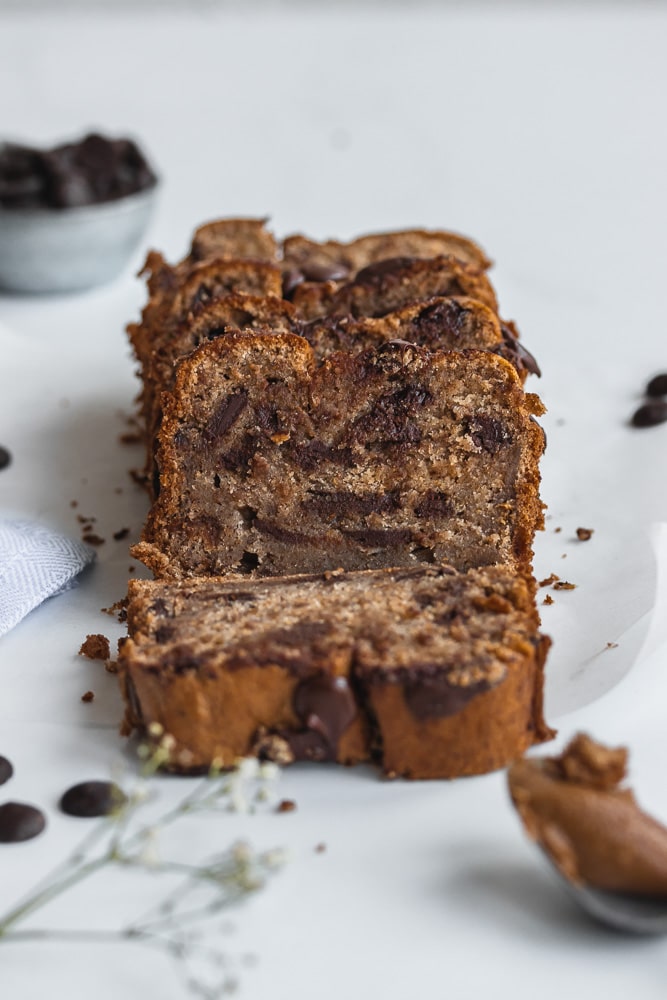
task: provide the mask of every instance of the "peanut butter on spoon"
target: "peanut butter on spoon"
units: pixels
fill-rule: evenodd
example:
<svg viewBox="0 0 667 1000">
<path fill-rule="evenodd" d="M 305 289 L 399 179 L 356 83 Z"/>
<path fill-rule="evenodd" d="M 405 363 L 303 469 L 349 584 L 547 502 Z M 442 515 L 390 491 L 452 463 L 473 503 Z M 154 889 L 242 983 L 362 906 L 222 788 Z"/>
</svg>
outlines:
<svg viewBox="0 0 667 1000">
<path fill-rule="evenodd" d="M 509 768 L 508 779 L 510 794 L 529 836 L 539 844 L 566 879 L 576 885 L 586 885 L 603 890 L 651 896 L 667 896 L 667 828 L 639 809 L 631 789 L 620 787 L 625 778 L 628 752 L 625 748 L 611 749 L 595 742 L 585 734 L 577 734 L 559 757 L 520 759 Z"/>
</svg>

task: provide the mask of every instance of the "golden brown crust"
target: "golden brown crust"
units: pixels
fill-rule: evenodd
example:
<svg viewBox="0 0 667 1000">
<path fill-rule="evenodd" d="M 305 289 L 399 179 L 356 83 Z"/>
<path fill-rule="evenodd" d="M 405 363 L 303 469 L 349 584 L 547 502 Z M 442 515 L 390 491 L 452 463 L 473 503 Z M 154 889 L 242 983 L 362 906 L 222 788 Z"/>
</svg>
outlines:
<svg viewBox="0 0 667 1000">
<path fill-rule="evenodd" d="M 283 254 L 285 266 L 291 268 L 328 267 L 334 265 L 343 265 L 352 274 L 378 261 L 398 257 L 426 258 L 449 255 L 483 270 L 491 266 L 491 262 L 482 249 L 471 240 L 458 234 L 444 231 L 406 230 L 366 235 L 348 242 L 329 241 L 317 242 L 301 235 L 290 236 L 283 241 Z"/>
</svg>

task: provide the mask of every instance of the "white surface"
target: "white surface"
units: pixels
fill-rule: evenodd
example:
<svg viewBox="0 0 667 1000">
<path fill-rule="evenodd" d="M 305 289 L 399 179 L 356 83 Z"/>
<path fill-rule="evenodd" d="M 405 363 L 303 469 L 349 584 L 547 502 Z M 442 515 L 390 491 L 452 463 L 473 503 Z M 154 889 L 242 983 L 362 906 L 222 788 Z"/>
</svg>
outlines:
<svg viewBox="0 0 667 1000">
<path fill-rule="evenodd" d="M 647 377 L 667 367 L 663 311 L 666 140 L 662 129 L 667 12 L 638 5 L 631 10 L 599 6 L 593 13 L 566 7 L 363 13 L 231 15 L 3 16 L 0 20 L 0 90 L 5 134 L 37 142 L 75 135 L 89 125 L 140 135 L 166 179 L 151 241 L 174 256 L 182 252 L 193 225 L 217 214 L 271 214 L 278 233 L 299 229 L 320 237 L 412 225 L 455 228 L 478 238 L 498 262 L 494 274 L 504 315 L 515 318 L 546 373 L 538 389 L 549 407 L 543 493 L 551 515 L 537 551 L 537 576 L 555 572 L 579 586 L 544 609 L 544 629 L 555 638 L 548 669 L 548 708 L 566 737 L 579 728 L 631 745 L 634 781 L 645 804 L 667 821 L 663 774 L 666 604 L 660 587 L 656 626 L 642 654 L 657 590 L 650 538 L 653 523 L 667 519 L 666 428 L 633 432 L 625 425 Z M 567 993 L 594 998 L 664 998 L 665 944 L 613 937 L 581 920 L 550 880 L 508 805 L 502 774 L 449 784 L 387 784 L 368 773 L 300 767 L 284 775 L 282 794 L 298 801 L 297 813 L 197 821 L 179 844 L 214 851 L 243 830 L 256 844 L 289 846 L 294 861 L 263 894 L 236 915 L 230 953 L 254 951 L 260 964 L 242 973 L 241 995 L 256 1000 L 435 997 L 476 998 L 489 989 L 498 998 L 560 1000 Z M 16 775 L 0 796 L 36 802 L 48 810 L 50 830 L 35 842 L 0 850 L 2 910 L 70 849 L 82 826 L 56 813 L 56 798 L 74 780 L 105 776 L 123 750 L 116 731 L 120 708 L 113 678 L 75 654 L 86 632 L 121 635 L 121 627 L 97 610 L 123 595 L 129 562 L 126 544 L 111 541 L 112 532 L 127 525 L 137 537 L 146 501 L 125 472 L 141 455 L 117 442 L 136 390 L 122 326 L 138 312 L 143 290 L 128 274 L 104 290 L 58 299 L 0 299 L 0 441 L 14 452 L 14 464 L 0 475 L 2 512 L 31 516 L 76 536 L 75 514 L 94 515 L 107 542 L 79 588 L 44 605 L 0 642 L 0 751 L 14 760 Z M 0 990 L 10 1000 L 66 995 L 72 1000 L 184 996 L 170 966 L 139 951 L 22 944 L 0 949 Z M 123 903 L 112 878 L 54 911 L 50 921 L 61 926 L 117 919 Z M 162 780 L 163 800 L 182 795 L 183 782 Z M 578 526 L 596 529 L 589 543 L 572 540 Z M 97 694 L 91 706 L 79 701 L 89 687 Z"/>
</svg>

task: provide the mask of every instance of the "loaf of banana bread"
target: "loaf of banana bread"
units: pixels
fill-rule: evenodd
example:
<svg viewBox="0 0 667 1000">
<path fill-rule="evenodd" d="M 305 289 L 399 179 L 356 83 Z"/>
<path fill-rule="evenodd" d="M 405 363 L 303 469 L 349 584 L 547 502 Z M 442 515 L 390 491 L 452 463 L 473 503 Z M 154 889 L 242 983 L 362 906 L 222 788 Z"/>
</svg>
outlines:
<svg viewBox="0 0 667 1000">
<path fill-rule="evenodd" d="M 170 583 L 131 581 L 128 611 L 129 638 L 120 646 L 119 671 L 127 708 L 126 729 L 170 734 L 170 767 L 185 771 L 232 765 L 241 756 L 254 754 L 286 764 L 296 760 L 328 760 L 352 764 L 372 758 L 391 776 L 447 778 L 498 769 L 550 735 L 542 717 L 542 666 L 548 640 L 541 636 L 527 583 L 500 566 L 460 574 L 450 567 L 417 568 L 258 580 L 194 579 Z"/>
<path fill-rule="evenodd" d="M 533 418 L 544 410 L 536 396 L 525 394 L 515 368 L 495 354 L 481 351 L 437 352 L 395 341 L 358 354 L 334 353 L 317 368 L 312 349 L 304 338 L 266 333 L 237 333 L 205 343 L 179 365 L 174 392 L 166 395 L 158 455 L 159 493 L 134 554 L 162 578 L 246 572 L 259 576 L 317 572 L 335 568 L 364 569 L 447 562 L 459 568 L 501 563 L 530 576 L 534 530 L 542 526 L 538 463 L 544 444 L 544 434 Z"/>
</svg>

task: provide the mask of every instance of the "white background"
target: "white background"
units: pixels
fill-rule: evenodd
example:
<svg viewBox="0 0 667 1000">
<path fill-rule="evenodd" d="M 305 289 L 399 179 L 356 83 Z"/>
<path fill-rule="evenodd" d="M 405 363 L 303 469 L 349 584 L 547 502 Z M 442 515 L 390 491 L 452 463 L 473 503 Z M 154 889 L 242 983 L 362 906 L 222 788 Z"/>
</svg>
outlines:
<svg viewBox="0 0 667 1000">
<path fill-rule="evenodd" d="M 544 628 L 555 639 L 548 669 L 548 711 L 565 738 L 582 726 L 602 738 L 630 743 L 640 798 L 667 821 L 664 781 L 664 594 L 657 585 L 650 540 L 652 525 L 667 518 L 666 428 L 632 432 L 626 425 L 648 376 L 667 367 L 664 310 L 667 146 L 665 122 L 667 12 L 657 6 L 524 6 L 298 9 L 252 7 L 230 11 L 2 14 L 0 18 L 0 117 L 5 136 L 43 144 L 73 137 L 90 127 L 139 136 L 163 175 L 161 202 L 149 240 L 173 257 L 182 254 L 193 226 L 215 215 L 270 215 L 276 231 L 347 237 L 373 229 L 420 226 L 458 229 L 477 238 L 493 257 L 503 316 L 515 318 L 546 373 L 537 388 L 549 407 L 543 491 L 551 516 L 537 551 L 537 576 L 556 572 L 579 585 L 544 609 Z M 230 953 L 255 952 L 260 962 L 241 976 L 241 995 L 256 1000 L 441 997 L 471 1000 L 490 990 L 497 997 L 664 997 L 665 945 L 619 938 L 588 925 L 557 891 L 507 803 L 503 775 L 452 783 L 387 785 L 369 773 L 301 768 L 284 775 L 282 793 L 299 804 L 296 814 L 198 820 L 171 846 L 201 854 L 221 848 L 242 831 L 259 845 L 285 844 L 294 858 L 275 883 L 236 915 Z M 0 506 L 77 535 L 76 513 L 93 514 L 107 543 L 80 588 L 43 606 L 0 642 L 0 751 L 13 759 L 17 774 L 1 795 L 34 802 L 47 810 L 50 828 L 40 840 L 0 850 L 0 907 L 2 911 L 69 850 L 87 827 L 56 813 L 57 797 L 74 780 L 106 776 L 124 751 L 116 730 L 121 708 L 112 677 L 74 655 L 86 632 L 122 633 L 99 609 L 123 594 L 128 570 L 127 542 L 112 543 L 111 533 L 126 525 L 138 536 L 146 502 L 126 476 L 141 454 L 117 443 L 136 390 L 122 326 L 137 314 L 144 293 L 129 269 L 119 281 L 96 292 L 57 299 L 0 298 L 0 441 L 14 453 L 14 465 L 0 475 Z M 0 991 L 11 1000 L 53 996 L 177 1000 L 184 994 L 169 965 L 138 950 L 0 944 Z M 42 926 L 112 925 L 144 888 L 104 878 L 94 890 L 39 918 Z M 184 782 L 164 780 L 158 784 L 165 803 L 183 794 Z M 590 543 L 572 540 L 578 525 L 596 529 Z M 645 646 L 651 611 L 657 606 L 657 631 Z M 78 700 L 89 687 L 97 694 L 92 706 Z"/>
</svg>

